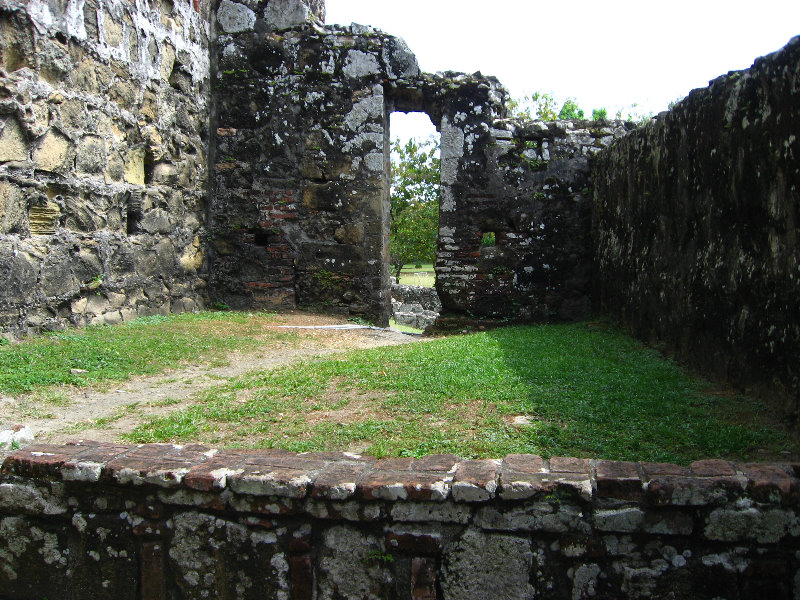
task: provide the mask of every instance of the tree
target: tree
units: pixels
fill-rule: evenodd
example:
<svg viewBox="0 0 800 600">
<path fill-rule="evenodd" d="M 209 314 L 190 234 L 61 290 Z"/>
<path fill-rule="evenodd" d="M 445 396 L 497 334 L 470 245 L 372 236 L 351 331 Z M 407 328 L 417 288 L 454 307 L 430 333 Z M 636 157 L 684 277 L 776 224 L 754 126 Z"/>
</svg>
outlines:
<svg viewBox="0 0 800 600">
<path fill-rule="evenodd" d="M 574 99 L 568 98 L 562 106 L 558 116 L 558 120 L 577 119 L 583 119 L 585 114 Z"/>
<path fill-rule="evenodd" d="M 433 138 L 421 141 L 411 138 L 403 145 L 398 138 L 392 143 L 392 168 L 390 241 L 391 263 L 397 278 L 404 264 L 435 261 L 439 219 L 439 186 L 440 172 L 439 145 Z"/>
<path fill-rule="evenodd" d="M 507 107 L 511 116 L 515 118 L 521 118 L 529 120 L 538 120 L 551 121 L 556 119 L 558 115 L 556 111 L 557 102 L 552 94 L 538 91 L 528 96 L 524 96 L 518 100 L 509 98 L 507 102 Z"/>
</svg>

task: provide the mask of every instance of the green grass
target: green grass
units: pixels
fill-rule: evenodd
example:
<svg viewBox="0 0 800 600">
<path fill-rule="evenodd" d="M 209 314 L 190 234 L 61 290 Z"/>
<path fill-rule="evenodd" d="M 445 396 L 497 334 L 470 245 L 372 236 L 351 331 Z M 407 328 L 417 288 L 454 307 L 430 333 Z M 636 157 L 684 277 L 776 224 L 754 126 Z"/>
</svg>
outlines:
<svg viewBox="0 0 800 600">
<path fill-rule="evenodd" d="M 143 424 L 129 436 L 135 442 L 198 441 L 230 446 L 277 447 L 298 451 L 356 450 L 379 456 L 418 456 L 431 453 L 451 452 L 464 457 L 501 456 L 509 452 L 684 463 L 704 457 L 753 458 L 760 448 L 769 452 L 797 451 L 797 441 L 767 424 L 762 405 L 741 397 L 703 393 L 709 387 L 622 333 L 589 324 L 510 328 L 404 346 L 382 348 L 245 376 L 203 393 L 195 406 Z M 515 415 L 530 418 L 530 425 L 512 425 Z"/>
<path fill-rule="evenodd" d="M 262 326 L 275 322 L 272 315 L 225 312 L 206 312 L 166 317 L 146 317 L 116 326 L 102 326 L 51 333 L 16 344 L 0 346 L 0 393 L 23 394 L 60 385 L 84 386 L 92 383 L 123 380 L 137 374 L 154 374 L 189 362 L 196 363 L 225 364 L 227 352 L 237 349 L 251 348 L 269 341 L 292 338 L 297 334 L 265 332 Z M 49 404 L 56 404 L 59 396 L 53 396 Z M 71 373 L 74 368 L 85 372 Z"/>
<path fill-rule="evenodd" d="M 435 283 L 435 274 L 433 264 L 423 264 L 418 268 L 414 265 L 405 265 L 401 271 L 398 283 L 405 285 L 411 285 L 421 287 L 434 287 Z"/>
</svg>

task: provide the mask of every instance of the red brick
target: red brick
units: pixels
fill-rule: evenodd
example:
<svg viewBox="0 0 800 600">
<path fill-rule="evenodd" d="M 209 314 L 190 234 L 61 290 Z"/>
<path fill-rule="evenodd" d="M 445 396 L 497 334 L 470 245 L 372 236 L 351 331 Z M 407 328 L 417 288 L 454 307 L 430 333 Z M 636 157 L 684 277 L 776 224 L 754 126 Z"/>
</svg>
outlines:
<svg viewBox="0 0 800 600">
<path fill-rule="evenodd" d="M 313 596 L 313 578 L 312 567 L 310 557 L 306 556 L 291 556 L 289 560 L 290 577 L 291 585 L 291 600 L 312 600 Z"/>
<path fill-rule="evenodd" d="M 453 496 L 456 501 L 482 501 L 487 500 L 495 495 L 498 485 L 498 464 L 492 460 L 467 460 L 458 464 L 453 481 Z"/>
<path fill-rule="evenodd" d="M 436 564 L 434 559 L 430 558 L 413 558 L 411 566 L 411 600 L 436 600 Z"/>
<path fill-rule="evenodd" d="M 300 535 L 293 537 L 289 540 L 289 552 L 292 554 L 306 554 L 311 552 L 311 545 L 312 541 L 311 535 L 305 534 L 307 535 Z"/>
<path fill-rule="evenodd" d="M 540 494 L 551 494 L 558 491 L 571 495 L 578 495 L 588 502 L 593 495 L 590 476 L 570 473 L 546 473 L 538 474 L 518 473 L 503 471 L 500 477 L 500 497 L 506 500 L 517 500 L 530 498 Z"/>
<path fill-rule="evenodd" d="M 730 462 L 718 459 L 709 459 L 692 462 L 690 466 L 691 470 L 696 477 L 709 477 L 732 476 L 736 475 L 736 471 Z"/>
<path fill-rule="evenodd" d="M 346 463 L 330 463 L 321 471 L 314 481 L 311 492 L 311 496 L 317 498 L 325 498 L 333 500 L 344 500 L 353 496 L 359 481 L 369 468 L 369 463 Z"/>
<path fill-rule="evenodd" d="M 444 474 L 427 472 L 389 471 L 375 470 L 364 476 L 358 485 L 358 492 L 360 497 L 366 500 L 375 500 L 379 499 L 388 500 L 439 501 L 446 499 L 450 489 L 450 478 Z"/>
<path fill-rule="evenodd" d="M 457 456 L 450 454 L 446 455 L 434 455 L 426 456 L 420 459 L 415 460 L 412 464 L 412 470 L 417 471 L 434 471 L 446 473 L 450 472 L 459 460 Z"/>
<path fill-rule="evenodd" d="M 639 500 L 643 489 L 636 464 L 629 462 L 598 461 L 596 465 L 596 473 L 597 493 L 598 497 L 628 500 Z"/>
<path fill-rule="evenodd" d="M 689 476 L 689 472 L 688 468 L 677 465 L 666 463 L 648 463 L 641 463 L 642 469 L 646 480 L 661 476 Z"/>
<path fill-rule="evenodd" d="M 242 473 L 234 473 L 227 477 L 228 485 L 235 493 L 259 496 L 274 496 L 288 498 L 301 498 L 305 497 L 317 474 L 317 470 L 306 468 L 277 467 L 269 465 L 262 465 L 244 464 Z M 325 464 L 320 462 L 320 467 Z"/>
<path fill-rule="evenodd" d="M 550 469 L 552 472 L 569 473 L 584 475 L 589 475 L 590 471 L 590 462 L 586 459 L 567 457 L 552 457 L 550 460 Z"/>
<path fill-rule="evenodd" d="M 144 600 L 162 600 L 166 598 L 166 590 L 164 572 L 164 550 L 162 541 L 146 542 L 142 544 L 140 555 L 141 572 L 140 579 L 140 597 Z"/>
<path fill-rule="evenodd" d="M 147 483 L 163 487 L 175 487 L 181 484 L 183 478 L 191 469 L 194 465 L 204 462 L 209 458 L 208 454 L 209 449 L 205 446 L 193 445 L 183 447 L 164 444 L 151 444 L 132 449 L 123 455 L 111 461 L 106 465 L 108 476 L 122 483 L 132 483 L 139 485 Z"/>
<path fill-rule="evenodd" d="M 402 458 L 395 458 L 378 460 L 375 464 L 375 468 L 378 470 L 393 471 L 407 471 L 411 469 L 415 459 L 408 457 Z"/>
<path fill-rule="evenodd" d="M 84 451 L 85 447 L 75 446 L 59 446 L 44 444 L 33 444 L 21 450 L 15 451 L 5 459 L 2 468 L 2 472 L 26 477 L 52 479 L 60 479 L 60 470 L 64 463 Z"/>
<path fill-rule="evenodd" d="M 748 479 L 748 491 L 753 499 L 763 502 L 770 502 L 778 499 L 786 503 L 794 503 L 800 496 L 800 481 L 791 475 L 781 466 L 765 464 L 746 464 L 739 467 Z"/>
<path fill-rule="evenodd" d="M 524 473 L 535 474 L 542 473 L 547 471 L 544 459 L 537 455 L 521 454 L 510 454 L 503 459 L 502 468 L 504 472 Z"/>
</svg>

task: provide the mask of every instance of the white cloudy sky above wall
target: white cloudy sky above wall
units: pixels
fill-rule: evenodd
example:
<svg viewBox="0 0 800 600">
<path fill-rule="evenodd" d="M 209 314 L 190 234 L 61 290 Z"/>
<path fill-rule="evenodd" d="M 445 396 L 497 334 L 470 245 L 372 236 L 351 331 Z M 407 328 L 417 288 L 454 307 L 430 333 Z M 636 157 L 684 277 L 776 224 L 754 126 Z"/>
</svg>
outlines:
<svg viewBox="0 0 800 600">
<path fill-rule="evenodd" d="M 694 88 L 707 86 L 708 81 L 731 70 L 748 68 L 757 57 L 779 49 L 800 32 L 800 0 L 667 0 L 575 0 L 542 2 L 538 0 L 326 0 L 328 24 L 356 22 L 373 26 L 405 39 L 425 72 L 451 70 L 497 76 L 515 98 L 537 91 L 552 93 L 559 100 L 573 97 L 589 116 L 593 108 L 606 107 L 610 115 L 637 103 L 636 112 L 657 113 L 666 109 L 669 102 L 684 97 Z"/>
</svg>

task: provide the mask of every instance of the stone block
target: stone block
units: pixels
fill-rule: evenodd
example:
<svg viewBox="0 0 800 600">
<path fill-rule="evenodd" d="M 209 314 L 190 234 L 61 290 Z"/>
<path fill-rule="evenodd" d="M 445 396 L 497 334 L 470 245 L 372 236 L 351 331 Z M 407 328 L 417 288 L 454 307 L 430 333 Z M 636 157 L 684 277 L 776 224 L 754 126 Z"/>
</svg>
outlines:
<svg viewBox="0 0 800 600">
<path fill-rule="evenodd" d="M 268 5 L 264 13 L 264 19 L 268 29 L 281 30 L 301 25 L 309 21 L 312 17 L 308 4 L 302 0 L 272 0 Z"/>
<path fill-rule="evenodd" d="M 256 14 L 246 6 L 242 4 L 228 0 L 223 0 L 220 4 L 217 10 L 217 19 L 224 33 L 230 34 L 235 33 L 239 33 L 252 30 L 255 24 L 256 18 Z"/>
<path fill-rule="evenodd" d="M 469 600 L 492 597 L 507 600 L 526 600 L 537 596 L 536 591 L 530 582 L 535 580 L 531 573 L 534 562 L 529 539 L 510 535 L 486 534 L 469 529 L 459 540 L 445 549 L 441 571 L 440 586 L 444 598 Z"/>
<path fill-rule="evenodd" d="M 734 509 L 721 508 L 715 510 L 708 516 L 704 530 L 705 537 L 714 541 L 738 542 L 745 541 L 757 542 L 761 544 L 777 544 L 786 537 L 800 538 L 800 518 L 794 511 L 771 508 L 758 509 L 760 508 Z"/>
<path fill-rule="evenodd" d="M 71 142 L 63 135 L 54 129 L 50 129 L 34 149 L 32 157 L 36 168 L 40 170 L 59 173 L 68 171 L 71 167 L 75 155 L 75 151 Z"/>
<path fill-rule="evenodd" d="M 145 157 L 145 150 L 141 147 L 128 150 L 125 154 L 123 161 L 123 175 L 126 182 L 137 185 L 145 185 L 144 161 Z"/>
<path fill-rule="evenodd" d="M 590 533 L 591 529 L 580 507 L 576 505 L 560 501 L 542 501 L 511 507 L 487 506 L 478 510 L 474 518 L 474 524 L 484 530 L 518 532 L 577 533 L 584 534 Z"/>
<path fill-rule="evenodd" d="M 744 486 L 738 478 L 732 477 L 708 477 L 704 478 L 684 477 L 656 477 L 649 481 L 646 486 L 645 499 L 652 506 L 699 506 L 723 504 L 729 500 L 739 497 L 744 494 Z"/>
<path fill-rule="evenodd" d="M 0 183 L 0 234 L 22 231 L 25 223 L 27 204 L 23 191 L 17 186 L 4 181 Z M 2 141 L 0 141 L 0 147 L 2 147 Z"/>
<path fill-rule="evenodd" d="M 596 510 L 593 516 L 595 530 L 603 532 L 626 533 L 633 533 L 640 530 L 645 520 L 645 514 L 641 509 L 633 507 L 607 510 Z"/>
<path fill-rule="evenodd" d="M 403 522 L 431 522 L 465 524 L 471 520 L 471 509 L 469 504 L 442 503 L 398 502 L 393 503 L 391 507 L 391 516 L 394 521 Z"/>
<path fill-rule="evenodd" d="M 391 571 L 392 561 L 380 560 L 386 556 L 382 538 L 360 531 L 354 527 L 337 525 L 324 530 L 322 534 L 322 545 L 320 549 L 315 581 L 319 598 L 394 598 Z"/>
<path fill-rule="evenodd" d="M 0 123 L 0 162 L 21 161 L 19 162 L 28 160 L 28 145 L 24 131 L 15 117 L 11 116 L 6 116 Z"/>
<path fill-rule="evenodd" d="M 97 136 L 86 136 L 78 143 L 78 150 L 76 158 L 76 168 L 79 173 L 86 173 L 91 174 L 102 173 L 106 168 L 106 149 L 104 140 Z"/>
</svg>

